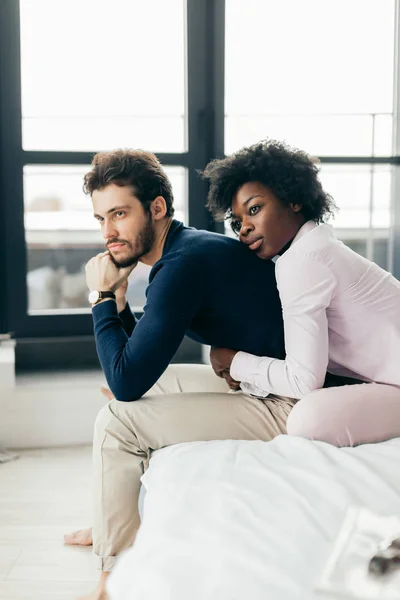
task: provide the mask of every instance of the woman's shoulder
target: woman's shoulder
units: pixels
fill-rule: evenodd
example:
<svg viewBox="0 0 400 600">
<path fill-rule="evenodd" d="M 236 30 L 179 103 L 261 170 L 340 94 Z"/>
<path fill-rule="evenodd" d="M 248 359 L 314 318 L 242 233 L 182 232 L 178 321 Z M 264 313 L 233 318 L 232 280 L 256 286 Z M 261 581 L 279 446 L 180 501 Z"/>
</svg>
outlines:
<svg viewBox="0 0 400 600">
<path fill-rule="evenodd" d="M 335 252 L 335 247 L 340 244 L 335 235 L 332 226 L 325 224 L 315 225 L 309 228 L 304 235 L 295 238 L 292 244 L 289 248 L 282 256 L 278 258 L 276 265 L 277 270 L 282 271 L 291 268 L 295 265 L 305 265 L 317 262 L 325 264 L 328 255 Z"/>
<path fill-rule="evenodd" d="M 277 284 L 282 297 L 291 297 L 313 290 L 317 293 L 322 286 L 332 294 L 337 285 L 337 278 L 332 267 L 332 257 L 335 252 L 333 248 L 336 240 L 332 228 L 328 225 L 319 225 L 310 230 L 293 244 L 276 262 L 276 274 Z"/>
</svg>

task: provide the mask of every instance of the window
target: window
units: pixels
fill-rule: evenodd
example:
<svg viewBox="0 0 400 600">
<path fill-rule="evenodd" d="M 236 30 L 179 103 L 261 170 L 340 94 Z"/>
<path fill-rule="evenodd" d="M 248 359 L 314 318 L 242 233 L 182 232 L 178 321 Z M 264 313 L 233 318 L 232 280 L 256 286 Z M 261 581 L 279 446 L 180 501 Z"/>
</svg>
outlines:
<svg viewBox="0 0 400 600">
<path fill-rule="evenodd" d="M 317 0 L 283 0 L 279 2 L 251 0 L 226 0 L 226 99 L 225 148 L 226 154 L 265 137 L 284 139 L 314 155 L 343 156 L 391 155 L 392 138 L 395 4 L 394 0 L 371 0 L 367 3 L 363 0 L 324 2 Z"/>
<path fill-rule="evenodd" d="M 197 228 L 223 231 L 223 224 L 215 224 L 205 208 L 207 187 L 197 174 L 210 160 L 266 137 L 280 138 L 321 158 L 321 180 L 341 208 L 333 224 L 339 236 L 354 249 L 400 276 L 400 196 L 398 116 L 400 91 L 397 38 L 400 0 L 337 0 L 333 2 L 316 0 L 215 0 L 206 3 L 201 0 L 114 0 L 0 0 L 0 206 L 4 235 L 0 238 L 1 268 L 6 291 L 2 299 L 0 327 L 18 339 L 92 335 L 92 321 L 87 307 L 82 268 L 88 258 L 104 247 L 89 201 L 82 193 L 82 180 L 95 152 L 120 147 L 143 148 L 156 153 L 172 181 L 176 203 L 176 217 Z M 142 307 L 147 267 L 136 267 L 128 294 L 133 307 Z"/>
<path fill-rule="evenodd" d="M 322 163 L 320 173 L 320 178 L 324 188 L 334 197 L 339 209 L 335 217 L 331 222 L 340 238 L 348 245 L 363 256 L 378 263 L 384 269 L 391 270 L 390 242 L 390 228 L 392 216 L 391 206 L 393 167 L 389 165 L 341 164 L 326 164 Z"/>
<path fill-rule="evenodd" d="M 185 106 L 186 102 L 185 77 L 185 6 L 182 0 L 142 2 L 133 0 L 115 0 L 110 11 L 110 2 L 103 0 L 34 0 L 20 0 L 22 128 L 22 147 L 28 151 L 51 151 L 56 159 L 54 152 L 98 151 L 123 147 L 139 147 L 158 152 L 181 153 L 187 150 Z M 24 166 L 24 196 L 27 263 L 28 310 L 30 314 L 89 312 L 84 264 L 95 254 L 105 249 L 91 210 L 90 200 L 82 194 L 82 179 L 89 166 L 54 164 L 28 165 Z M 187 222 L 187 177 L 185 168 L 168 166 L 166 170 L 171 179 L 176 199 L 176 218 Z M 135 307 L 141 309 L 145 301 L 144 292 L 149 270 L 141 264 L 133 274 L 128 296 Z M 167 37 L 165 31 L 165 22 L 169 23 Z"/>
<path fill-rule="evenodd" d="M 214 72 L 209 35 L 215 36 L 213 21 L 214 6 L 194 0 L 150 0 L 116 0 L 111 4 L 106 0 L 7 0 L 0 3 L 0 78 L 0 164 L 2 183 L 1 208 L 4 213 L 4 235 L 0 243 L 5 262 L 7 292 L 2 323 L 16 338 L 93 335 L 92 320 L 88 308 L 83 269 L 87 259 L 105 248 L 86 197 L 82 194 L 82 180 L 95 152 L 122 147 L 142 148 L 156 153 L 172 182 L 174 193 L 176 218 L 198 228 L 214 228 L 205 206 L 206 186 L 197 173 L 216 152 L 211 126 Z M 133 309 L 142 310 L 148 269 L 140 264 L 133 273 L 128 296 Z"/>
<path fill-rule="evenodd" d="M 152 0 L 148 2 L 131 0 L 94 0 L 20 0 L 21 42 L 22 128 L 23 149 L 29 150 L 95 151 L 126 147 L 151 149 L 155 152 L 182 152 L 186 150 L 185 121 L 185 13 L 183 0 Z"/>
<path fill-rule="evenodd" d="M 21 47 L 22 135 L 23 149 L 31 151 L 96 151 L 121 147 L 141 147 L 160 152 L 182 152 L 187 149 L 185 130 L 185 13 L 183 0 L 142 2 L 131 0 L 115 0 L 110 11 L 110 2 L 95 0 L 34 0 L 20 0 Z M 24 168 L 25 225 L 28 254 L 28 282 L 29 312 L 50 309 L 69 310 L 87 308 L 87 291 L 85 283 L 84 265 L 93 254 L 104 248 L 89 207 L 90 203 L 81 191 L 83 175 L 89 167 L 57 165 L 28 166 Z M 168 167 L 167 171 L 177 198 L 176 217 L 186 222 L 186 175 L 183 167 Z M 144 304 L 144 279 L 134 273 L 131 296 L 136 307 Z M 165 32 L 165 22 L 169 22 L 167 38 Z M 140 267 L 136 273 L 148 272 Z"/>
<path fill-rule="evenodd" d="M 395 173 L 392 156 L 394 132 L 395 14 L 396 0 L 361 0 L 326 2 L 315 0 L 248 1 L 226 0 L 225 83 L 225 150 L 227 154 L 266 137 L 284 141 L 321 158 L 321 178 L 325 189 L 333 196 L 340 208 L 337 218 L 332 221 L 338 236 L 357 251 L 391 270 L 390 236 L 393 227 L 392 184 Z"/>
</svg>

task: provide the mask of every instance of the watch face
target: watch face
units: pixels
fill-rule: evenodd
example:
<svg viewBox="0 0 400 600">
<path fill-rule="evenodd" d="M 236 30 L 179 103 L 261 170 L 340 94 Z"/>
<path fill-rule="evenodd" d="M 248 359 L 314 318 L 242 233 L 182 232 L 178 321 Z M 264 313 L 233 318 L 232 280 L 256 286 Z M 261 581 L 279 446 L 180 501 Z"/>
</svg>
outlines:
<svg viewBox="0 0 400 600">
<path fill-rule="evenodd" d="M 95 290 L 94 290 L 90 292 L 88 297 L 89 303 L 94 304 L 99 300 L 100 295 L 99 291 Z"/>
</svg>

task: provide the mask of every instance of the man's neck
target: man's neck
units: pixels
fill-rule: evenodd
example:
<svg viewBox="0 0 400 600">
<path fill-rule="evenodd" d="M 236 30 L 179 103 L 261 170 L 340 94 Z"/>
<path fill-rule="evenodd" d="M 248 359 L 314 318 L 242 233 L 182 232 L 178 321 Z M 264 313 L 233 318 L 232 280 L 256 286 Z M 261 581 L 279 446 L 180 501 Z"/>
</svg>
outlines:
<svg viewBox="0 0 400 600">
<path fill-rule="evenodd" d="M 161 259 L 168 234 L 171 225 L 173 220 L 171 216 L 161 222 L 155 222 L 155 240 L 152 248 L 150 252 L 140 258 L 140 262 L 149 266 L 153 266 L 157 261 Z"/>
</svg>

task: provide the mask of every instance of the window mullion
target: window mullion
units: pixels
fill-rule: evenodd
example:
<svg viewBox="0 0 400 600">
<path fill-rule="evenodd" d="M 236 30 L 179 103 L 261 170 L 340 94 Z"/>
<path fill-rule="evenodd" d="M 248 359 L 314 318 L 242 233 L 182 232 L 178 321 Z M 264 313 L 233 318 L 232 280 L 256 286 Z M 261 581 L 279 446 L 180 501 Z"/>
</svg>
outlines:
<svg viewBox="0 0 400 600">
<path fill-rule="evenodd" d="M 391 212 L 392 220 L 391 235 L 389 247 L 389 267 L 397 278 L 400 279 L 400 167 L 398 161 L 397 165 L 393 167 L 392 185 L 391 194 Z M 392 153 L 398 160 L 400 155 L 400 51 L 400 44 L 399 40 L 400 30 L 400 0 L 396 0 L 395 27 L 394 35 L 395 39 L 394 74 L 393 121 Z"/>
</svg>

